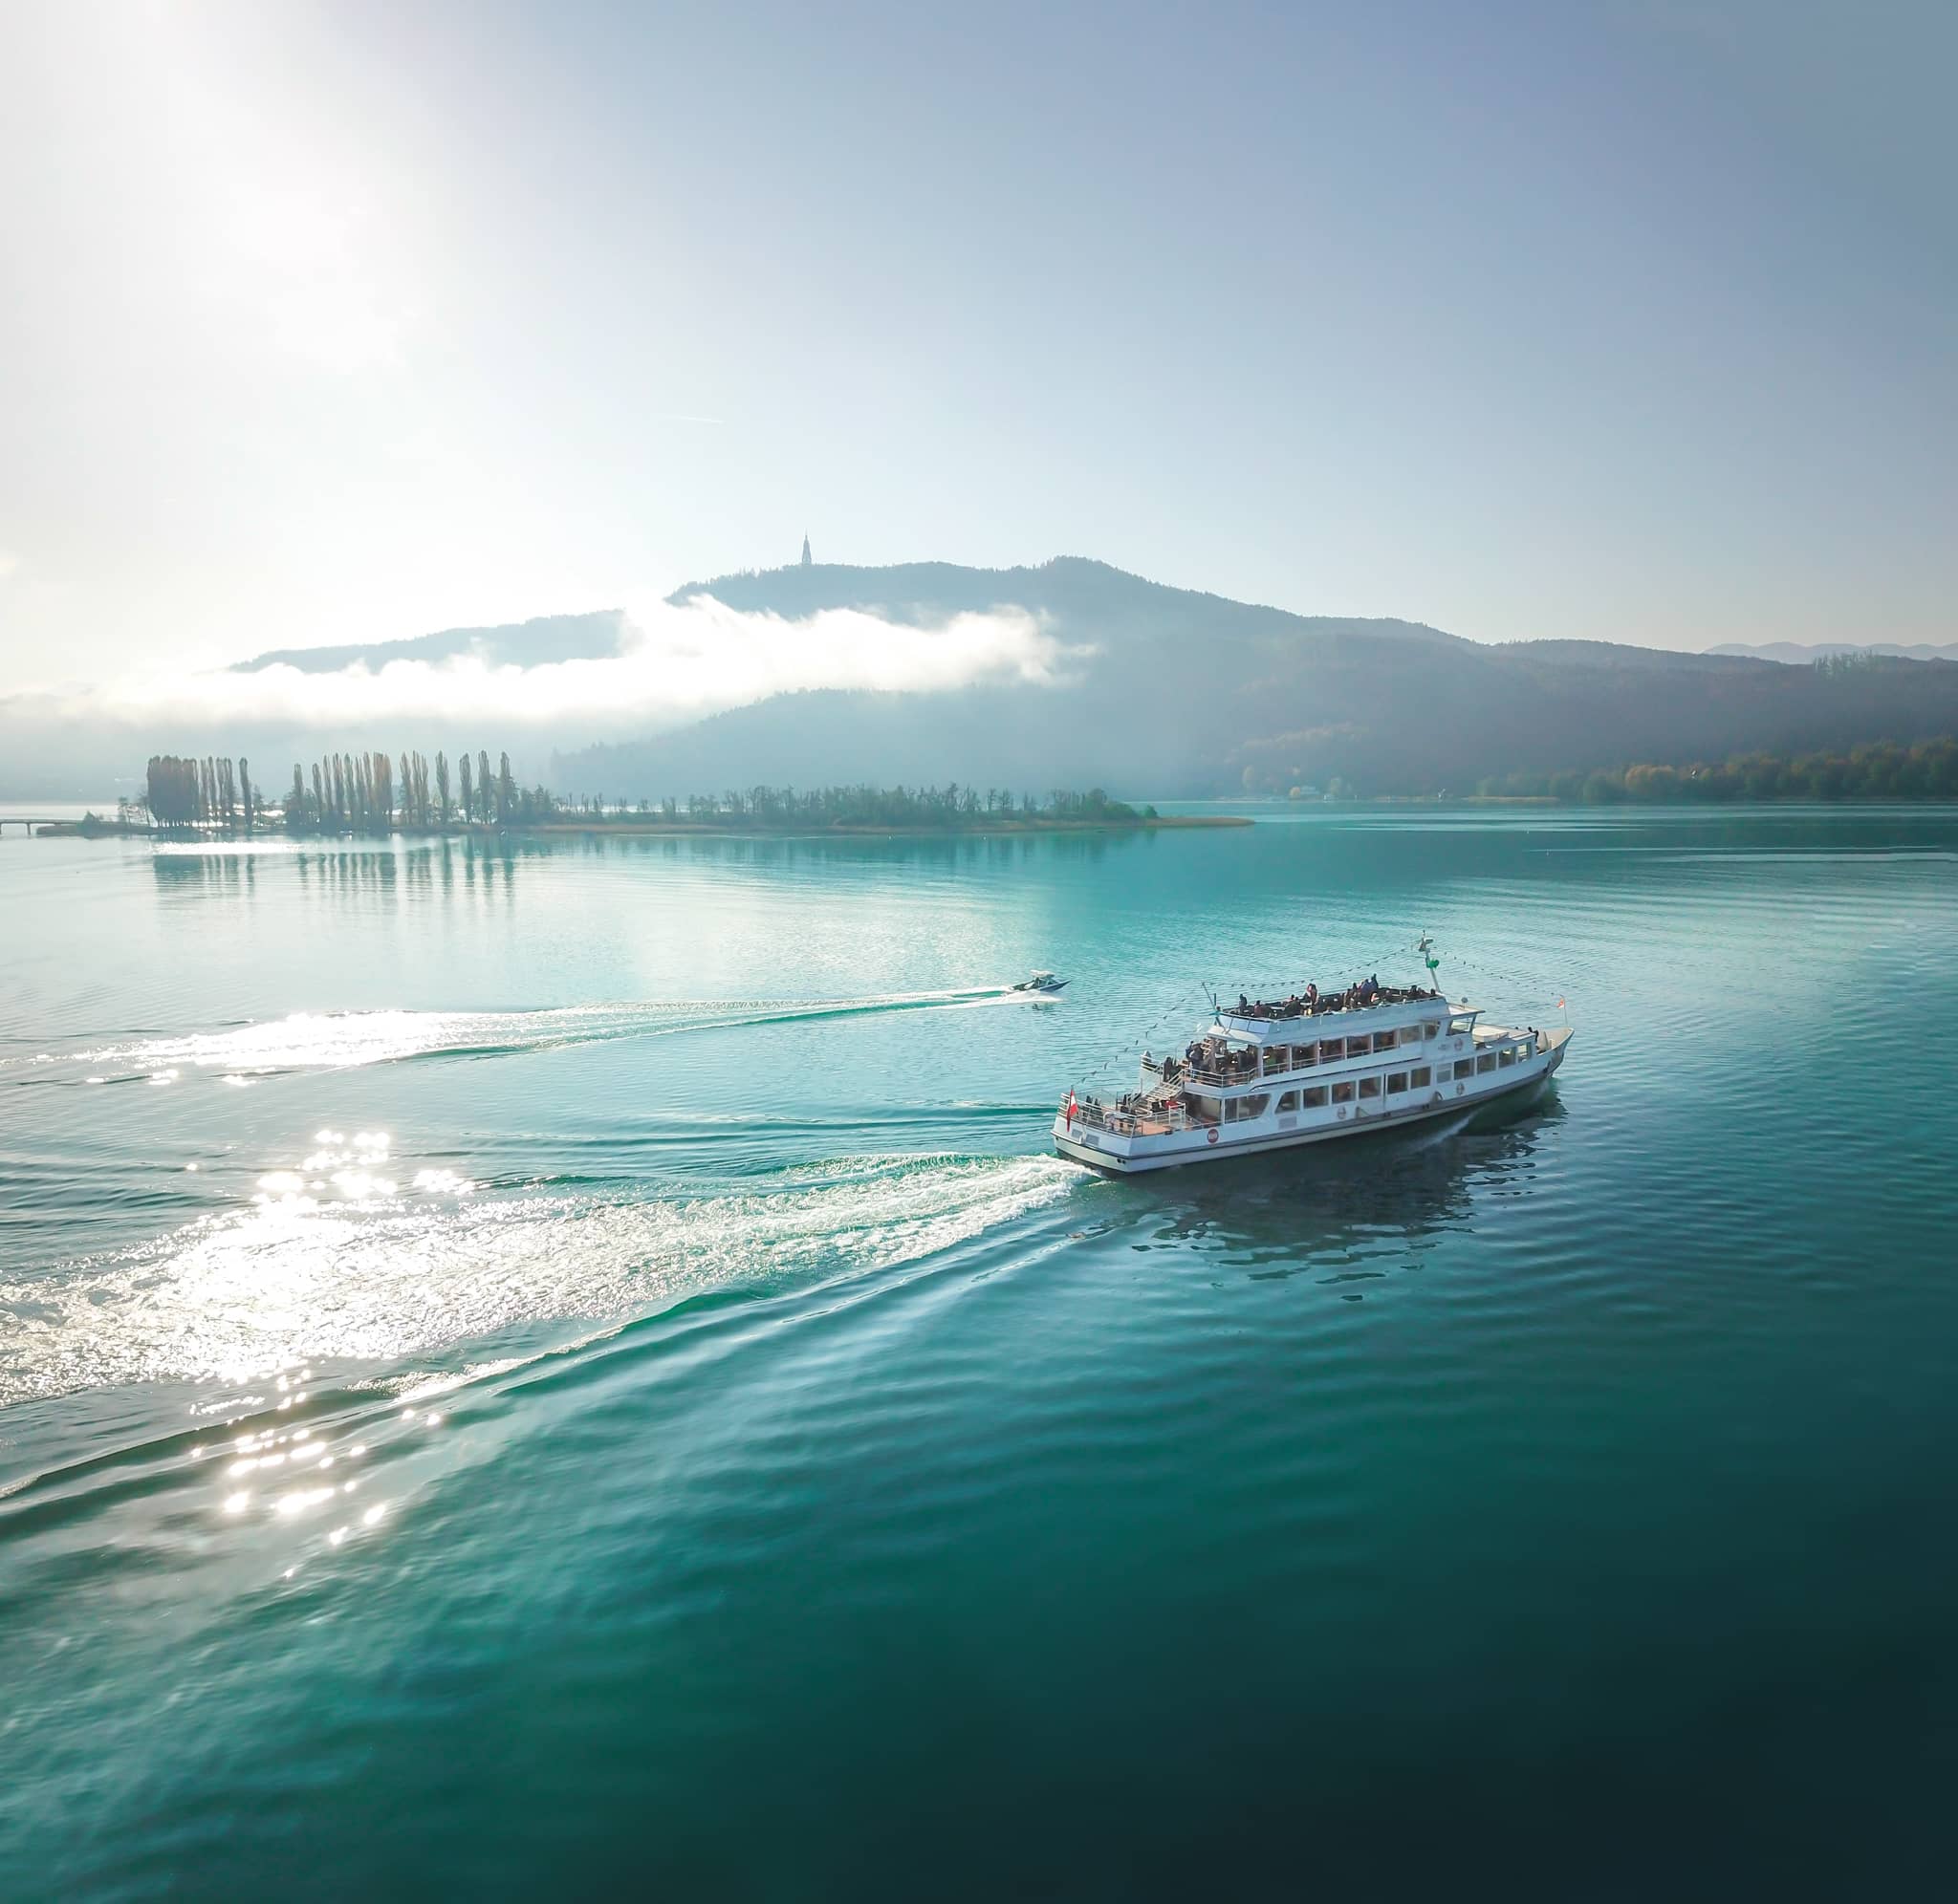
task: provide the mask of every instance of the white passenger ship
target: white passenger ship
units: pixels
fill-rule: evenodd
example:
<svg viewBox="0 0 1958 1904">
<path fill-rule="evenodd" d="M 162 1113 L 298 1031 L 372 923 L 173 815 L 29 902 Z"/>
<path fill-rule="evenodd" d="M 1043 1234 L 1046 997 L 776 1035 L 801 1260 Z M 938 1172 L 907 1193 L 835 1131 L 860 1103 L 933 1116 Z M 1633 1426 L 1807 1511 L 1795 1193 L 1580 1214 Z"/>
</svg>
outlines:
<svg viewBox="0 0 1958 1904">
<path fill-rule="evenodd" d="M 1562 1063 L 1572 1030 L 1485 1026 L 1479 1009 L 1418 988 L 1358 986 L 1331 1001 L 1313 991 L 1272 1004 L 1240 998 L 1238 1009 L 1221 1008 L 1181 1059 L 1143 1056 L 1139 1089 L 1113 1103 L 1070 1092 L 1054 1121 L 1054 1138 L 1060 1154 L 1106 1173 L 1127 1174 L 1285 1148 L 1424 1121 L 1538 1090 Z"/>
</svg>

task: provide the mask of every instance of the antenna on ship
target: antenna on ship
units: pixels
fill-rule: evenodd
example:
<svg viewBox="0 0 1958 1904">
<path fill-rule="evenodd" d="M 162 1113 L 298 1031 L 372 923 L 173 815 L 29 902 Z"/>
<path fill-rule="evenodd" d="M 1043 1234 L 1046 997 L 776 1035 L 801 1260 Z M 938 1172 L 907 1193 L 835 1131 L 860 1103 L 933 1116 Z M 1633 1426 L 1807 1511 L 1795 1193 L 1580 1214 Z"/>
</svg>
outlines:
<svg viewBox="0 0 1958 1904">
<path fill-rule="evenodd" d="M 1416 942 L 1415 948 L 1424 960 L 1426 972 L 1431 976 L 1438 971 L 1439 960 L 1434 954 L 1432 939 L 1425 930 Z"/>
</svg>

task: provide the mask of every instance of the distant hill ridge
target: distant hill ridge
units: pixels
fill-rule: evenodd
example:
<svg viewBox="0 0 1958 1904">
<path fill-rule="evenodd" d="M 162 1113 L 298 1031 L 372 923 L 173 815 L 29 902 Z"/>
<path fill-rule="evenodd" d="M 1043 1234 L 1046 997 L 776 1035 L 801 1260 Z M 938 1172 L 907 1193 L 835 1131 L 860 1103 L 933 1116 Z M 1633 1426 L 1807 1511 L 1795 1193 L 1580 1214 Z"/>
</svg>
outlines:
<svg viewBox="0 0 1958 1904">
<path fill-rule="evenodd" d="M 490 665 L 532 666 L 573 660 L 600 659 L 617 654 L 624 622 L 621 610 L 536 617 L 521 623 L 454 629 L 397 640 L 269 651 L 232 665 L 235 672 L 253 672 L 283 664 L 310 673 L 331 673 L 360 664 L 376 670 L 395 660 L 437 661 L 472 654 Z"/>
<path fill-rule="evenodd" d="M 1793 664 L 1810 664 L 1819 660 L 1849 655 L 1868 655 L 1922 660 L 1958 660 L 1958 642 L 1942 644 L 1844 643 L 1801 644 L 1791 642 L 1773 642 L 1762 644 L 1727 643 L 1706 651 L 1716 656 L 1741 656 Z"/>
<path fill-rule="evenodd" d="M 554 777 L 565 790 L 647 798 L 760 782 L 954 779 L 1024 788 L 1097 784 L 1147 796 L 1270 791 L 1339 779 L 1360 792 L 1461 792 L 1513 770 L 1576 771 L 1638 762 L 1689 765 L 1759 749 L 1790 755 L 1885 739 L 1908 742 L 1958 731 L 1958 668 L 1889 659 L 1838 677 L 1746 656 L 1676 652 L 1561 638 L 1485 645 L 1408 620 L 1312 617 L 1155 583 L 1087 558 L 1063 557 L 1033 567 L 989 571 L 943 563 L 798 566 L 719 577 L 677 590 L 674 601 L 709 595 L 734 608 L 800 618 L 829 608 L 862 608 L 915 626 L 1010 604 L 1041 615 L 1060 638 L 1094 650 L 1077 684 L 1063 688 L 986 685 L 945 694 L 810 693 L 779 696 L 670 734 L 558 756 Z"/>
<path fill-rule="evenodd" d="M 709 595 L 735 609 L 802 618 L 823 610 L 846 607 L 873 611 L 903 624 L 928 625 L 955 615 L 1016 606 L 1084 625 L 1126 617 L 1137 630 L 1161 632 L 1199 624 L 1225 634 L 1246 636 L 1276 628 L 1347 632 L 1472 647 L 1464 638 L 1402 619 L 1314 617 L 1158 583 L 1090 558 L 1064 555 L 1034 566 L 985 570 L 936 561 L 871 567 L 827 564 L 742 572 L 685 585 L 667 598 L 676 603 Z"/>
<path fill-rule="evenodd" d="M 1484 644 L 1405 619 L 1310 616 L 1154 582 L 1085 557 L 1061 557 L 1038 565 L 990 570 L 932 561 L 871 567 L 820 563 L 724 575 L 676 590 L 674 603 L 710 595 L 732 609 L 802 619 L 827 609 L 855 608 L 924 629 L 956 615 L 1012 607 L 1032 613 L 1084 656 L 1076 681 L 1060 686 L 989 684 L 938 693 L 807 692 L 782 695 L 644 740 L 578 748 L 553 757 L 553 780 L 562 790 L 641 798 L 762 784 L 960 780 L 1026 790 L 1096 785 L 1147 796 L 1267 792 L 1339 780 L 1358 792 L 1460 792 L 1514 771 L 1580 771 L 1642 762 L 1686 766 L 1757 750 L 1785 755 L 1958 733 L 1958 668 L 1949 660 L 1872 655 L 1865 666 L 1830 672 L 1784 663 L 1824 653 L 1789 644 L 1692 654 L 1562 638 Z M 248 670 L 283 663 L 314 672 L 475 654 L 492 664 L 525 666 L 618 653 L 624 617 L 610 610 L 386 642 L 270 652 L 239 665 Z"/>
</svg>

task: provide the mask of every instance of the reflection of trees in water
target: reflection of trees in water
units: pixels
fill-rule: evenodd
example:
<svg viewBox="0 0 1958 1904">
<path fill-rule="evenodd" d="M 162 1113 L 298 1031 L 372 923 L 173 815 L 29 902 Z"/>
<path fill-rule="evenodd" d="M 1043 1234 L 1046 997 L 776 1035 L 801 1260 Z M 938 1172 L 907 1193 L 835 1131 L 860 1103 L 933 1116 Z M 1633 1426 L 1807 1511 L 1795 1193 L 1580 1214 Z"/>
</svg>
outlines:
<svg viewBox="0 0 1958 1904">
<path fill-rule="evenodd" d="M 394 852 L 352 850 L 320 854 L 301 853 L 294 856 L 301 888 L 318 897 L 376 897 L 395 898 L 402 882 L 402 871 Z"/>
<path fill-rule="evenodd" d="M 1138 1247 L 1195 1248 L 1241 1268 L 1254 1279 L 1312 1275 L 1327 1285 L 1379 1279 L 1426 1249 L 1435 1236 L 1467 1224 L 1479 1194 L 1523 1190 L 1534 1173 L 1538 1140 L 1545 1128 L 1566 1114 L 1554 1091 L 1531 1106 L 1482 1110 L 1458 1129 L 1416 1127 L 1132 1179 L 1124 1186 L 1136 1200 L 1155 1202 L 1156 1220 L 1141 1219 L 1148 1239 Z"/>
<path fill-rule="evenodd" d="M 415 845 L 304 848 L 289 855 L 305 889 L 324 896 L 409 897 L 511 891 L 519 862 L 569 855 L 630 864 L 643 862 L 811 872 L 826 867 L 944 869 L 1015 866 L 1039 855 L 1063 862 L 1095 863 L 1113 854 L 1145 850 L 1157 840 L 1152 833 L 981 834 L 936 837 L 845 835 L 834 837 L 614 836 L 595 833 L 554 837 L 497 835 L 450 837 Z M 233 889 L 254 873 L 253 855 L 170 854 L 152 858 L 161 886 Z"/>
<path fill-rule="evenodd" d="M 510 840 L 443 840 L 400 850 L 385 847 L 309 850 L 279 855 L 279 864 L 292 864 L 303 894 L 328 900 L 453 899 L 458 893 L 480 898 L 511 897 L 517 861 L 527 855 Z M 259 873 L 257 855 L 173 853 L 153 855 L 150 861 L 159 891 L 207 898 L 251 892 Z"/>
<path fill-rule="evenodd" d="M 626 861 L 649 859 L 764 868 L 813 867 L 832 863 L 946 867 L 1016 864 L 1037 854 L 1074 860 L 1094 860 L 1157 841 L 1155 833 L 1115 831 L 1041 833 L 984 833 L 917 836 L 856 833 L 764 836 L 731 834 L 666 835 L 579 833 L 557 838 L 522 840 L 516 849 L 523 854 L 570 854 Z"/>
<path fill-rule="evenodd" d="M 517 860 L 527 855 L 509 838 L 468 839 L 460 845 L 446 841 L 439 850 L 444 889 L 450 892 L 459 876 L 464 894 L 487 898 L 499 891 L 506 903 L 513 897 L 513 882 Z"/>
<path fill-rule="evenodd" d="M 250 893 L 256 886 L 257 855 L 228 853 L 206 855 L 171 853 L 153 855 L 150 861 L 159 892 L 167 897 L 233 897 Z"/>
</svg>

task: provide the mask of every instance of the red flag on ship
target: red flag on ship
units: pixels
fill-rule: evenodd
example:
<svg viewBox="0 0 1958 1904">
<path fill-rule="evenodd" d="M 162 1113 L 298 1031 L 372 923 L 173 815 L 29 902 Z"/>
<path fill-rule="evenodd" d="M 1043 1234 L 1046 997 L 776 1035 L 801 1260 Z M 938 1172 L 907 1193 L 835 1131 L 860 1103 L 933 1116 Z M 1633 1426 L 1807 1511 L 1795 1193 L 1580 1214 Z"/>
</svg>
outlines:
<svg viewBox="0 0 1958 1904">
<path fill-rule="evenodd" d="M 1075 1120 L 1077 1114 L 1077 1102 L 1075 1091 L 1071 1088 L 1066 1109 L 1066 1117 L 1070 1128 Z"/>
</svg>

